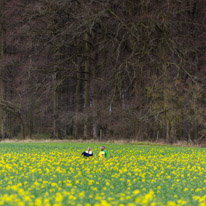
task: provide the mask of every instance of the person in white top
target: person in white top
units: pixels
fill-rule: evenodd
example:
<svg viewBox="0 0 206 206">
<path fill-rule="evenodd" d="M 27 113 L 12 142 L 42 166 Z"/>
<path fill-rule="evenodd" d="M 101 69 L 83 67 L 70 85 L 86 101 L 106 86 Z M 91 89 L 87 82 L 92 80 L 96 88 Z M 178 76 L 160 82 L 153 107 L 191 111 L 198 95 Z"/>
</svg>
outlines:
<svg viewBox="0 0 206 206">
<path fill-rule="evenodd" d="M 88 157 L 93 156 L 93 152 L 92 152 L 90 147 L 88 147 L 87 151 L 84 151 L 81 155 L 85 156 L 83 157 Z"/>
</svg>

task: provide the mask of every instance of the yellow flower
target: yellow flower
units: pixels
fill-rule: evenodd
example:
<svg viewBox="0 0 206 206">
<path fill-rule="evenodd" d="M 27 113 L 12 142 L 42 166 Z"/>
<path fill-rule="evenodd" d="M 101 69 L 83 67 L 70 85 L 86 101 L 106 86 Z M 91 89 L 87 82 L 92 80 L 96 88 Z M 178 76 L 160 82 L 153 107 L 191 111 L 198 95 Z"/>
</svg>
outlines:
<svg viewBox="0 0 206 206">
<path fill-rule="evenodd" d="M 173 201 L 168 201 L 167 204 L 167 206 L 176 206 L 176 203 Z"/>
<path fill-rule="evenodd" d="M 139 194 L 141 192 L 138 190 L 134 190 L 132 193 L 135 195 Z"/>
<path fill-rule="evenodd" d="M 79 193 L 79 197 L 82 198 L 86 195 L 85 194 L 83 190 L 82 192 Z"/>
</svg>

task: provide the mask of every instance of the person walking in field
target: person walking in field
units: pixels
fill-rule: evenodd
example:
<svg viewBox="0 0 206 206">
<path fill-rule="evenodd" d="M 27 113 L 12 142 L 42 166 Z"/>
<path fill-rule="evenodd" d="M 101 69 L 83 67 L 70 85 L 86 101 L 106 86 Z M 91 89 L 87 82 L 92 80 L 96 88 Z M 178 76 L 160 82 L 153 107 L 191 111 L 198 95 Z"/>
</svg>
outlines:
<svg viewBox="0 0 206 206">
<path fill-rule="evenodd" d="M 107 152 L 105 146 L 103 146 L 104 148 L 104 153 L 105 151 L 104 158 L 107 158 L 108 153 Z"/>
<path fill-rule="evenodd" d="M 88 157 L 93 156 L 93 152 L 92 152 L 90 147 L 88 147 L 87 151 L 84 151 L 81 155 L 85 157 Z"/>
<path fill-rule="evenodd" d="M 99 157 L 100 159 L 104 159 L 105 157 L 104 147 L 103 145 L 100 149 Z"/>
</svg>

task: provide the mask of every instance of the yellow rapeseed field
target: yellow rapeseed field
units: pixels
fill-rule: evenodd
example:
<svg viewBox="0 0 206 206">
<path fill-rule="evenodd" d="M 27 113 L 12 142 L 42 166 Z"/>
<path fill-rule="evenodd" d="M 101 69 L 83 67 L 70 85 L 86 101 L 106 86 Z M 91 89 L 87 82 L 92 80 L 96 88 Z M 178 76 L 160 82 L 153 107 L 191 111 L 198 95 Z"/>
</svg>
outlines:
<svg viewBox="0 0 206 206">
<path fill-rule="evenodd" d="M 63 205 L 86 206 L 124 206 L 149 205 L 153 206 L 162 205 L 174 206 L 179 205 L 198 205 L 202 206 L 206 205 L 206 154 L 205 149 L 199 148 L 186 148 L 149 146 L 106 144 L 108 154 L 108 158 L 102 160 L 98 158 L 98 154 L 101 144 L 75 143 L 1 143 L 0 148 L 0 205 L 39 206 L 59 206 Z M 81 157 L 81 153 L 90 145 L 94 153 L 94 157 L 88 158 Z"/>
</svg>

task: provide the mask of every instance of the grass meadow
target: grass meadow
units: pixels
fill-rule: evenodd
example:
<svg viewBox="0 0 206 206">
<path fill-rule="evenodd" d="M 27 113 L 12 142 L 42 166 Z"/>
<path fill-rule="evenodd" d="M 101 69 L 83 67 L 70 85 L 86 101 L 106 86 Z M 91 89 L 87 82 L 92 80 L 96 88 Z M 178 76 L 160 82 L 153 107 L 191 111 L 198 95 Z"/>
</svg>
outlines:
<svg viewBox="0 0 206 206">
<path fill-rule="evenodd" d="M 198 205 L 202 206 L 206 205 L 206 150 L 203 148 L 194 148 L 145 145 L 125 144 L 112 144 L 108 143 L 104 144 L 108 152 L 108 158 L 104 160 L 99 160 L 98 155 L 101 143 L 86 143 L 64 142 L 62 143 L 0 143 L 0 205 L 14 205 L 25 206 L 23 205 L 50 206 L 70 205 L 79 206 L 111 206 L 162 205 L 174 206 L 177 205 Z M 89 146 L 93 149 L 94 157 L 86 159 L 79 155 Z"/>
</svg>

